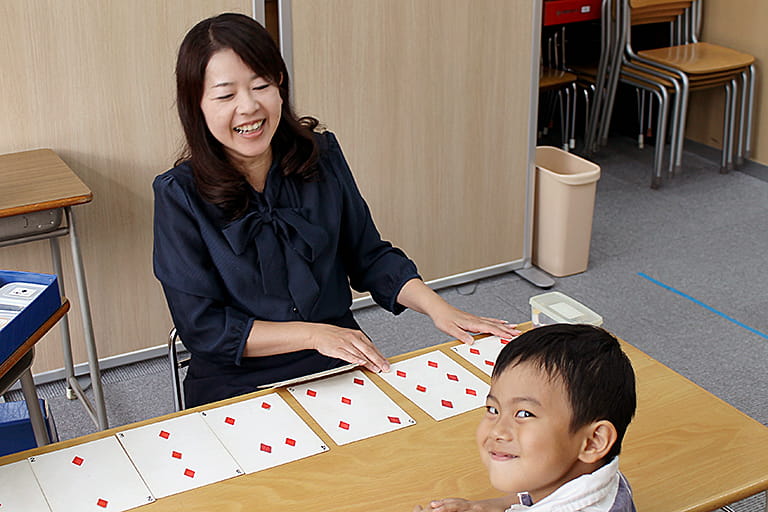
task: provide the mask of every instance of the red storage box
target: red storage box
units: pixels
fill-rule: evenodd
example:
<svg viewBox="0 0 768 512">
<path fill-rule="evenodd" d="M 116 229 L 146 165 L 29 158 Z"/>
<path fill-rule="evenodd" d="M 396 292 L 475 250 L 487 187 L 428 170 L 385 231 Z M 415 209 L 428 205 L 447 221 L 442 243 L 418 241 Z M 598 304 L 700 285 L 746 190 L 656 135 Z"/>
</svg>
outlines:
<svg viewBox="0 0 768 512">
<path fill-rule="evenodd" d="M 545 0 L 544 4 L 543 23 L 544 26 L 557 25 L 575 22 L 599 19 L 601 16 L 601 10 L 602 0 Z"/>
</svg>

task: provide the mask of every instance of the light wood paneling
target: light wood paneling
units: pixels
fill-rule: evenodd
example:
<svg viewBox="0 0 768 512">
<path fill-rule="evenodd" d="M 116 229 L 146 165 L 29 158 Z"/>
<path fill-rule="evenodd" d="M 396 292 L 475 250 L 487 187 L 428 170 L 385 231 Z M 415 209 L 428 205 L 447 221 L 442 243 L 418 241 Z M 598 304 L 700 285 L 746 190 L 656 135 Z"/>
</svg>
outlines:
<svg viewBox="0 0 768 512">
<path fill-rule="evenodd" d="M 756 161 L 768 165 L 768 130 L 761 127 L 768 126 L 768 111 L 762 108 L 763 99 L 768 91 L 768 84 L 764 78 L 763 67 L 768 60 L 768 40 L 764 36 L 765 24 L 768 19 L 768 3 L 763 0 L 742 0 L 735 2 L 728 0 L 703 0 L 703 15 L 702 40 L 712 43 L 720 44 L 753 55 L 756 59 L 757 79 L 754 126 L 752 142 L 753 153 L 751 158 Z M 686 132 L 686 137 L 719 149 L 722 145 L 723 106 L 724 94 L 721 87 L 716 90 L 709 90 L 692 93 L 690 103 Z"/>
<path fill-rule="evenodd" d="M 404 249 L 416 262 L 427 280 L 523 258 L 525 186 L 529 149 L 533 2 L 446 0 L 330 0 L 324 1 L 292 0 L 294 90 L 299 112 L 316 116 L 337 135 L 382 234 Z"/>
<path fill-rule="evenodd" d="M 152 178 L 171 166 L 182 138 L 174 106 L 174 68 L 177 49 L 186 31 L 200 19 L 224 11 L 251 12 L 251 0 L 197 0 L 104 2 L 93 0 L 5 0 L 0 3 L 0 30 L 3 42 L 0 52 L 0 154 L 39 148 L 52 148 L 78 175 L 94 194 L 93 203 L 75 207 L 93 316 L 95 335 L 100 358 L 161 344 L 171 323 L 161 290 L 152 273 Z M 0 268 L 44 272 L 52 271 L 47 242 L 0 249 Z M 68 244 L 63 243 L 65 287 L 73 306 L 70 314 L 76 362 L 86 361 L 78 303 Z M 57 328 L 37 345 L 35 373 L 62 367 Z"/>
</svg>

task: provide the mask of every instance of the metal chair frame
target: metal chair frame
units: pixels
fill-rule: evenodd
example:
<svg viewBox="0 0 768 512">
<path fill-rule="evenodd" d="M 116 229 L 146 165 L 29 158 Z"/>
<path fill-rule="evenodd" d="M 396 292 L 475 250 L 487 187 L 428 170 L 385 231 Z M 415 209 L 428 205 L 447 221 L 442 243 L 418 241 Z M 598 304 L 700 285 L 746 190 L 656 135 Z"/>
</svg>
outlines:
<svg viewBox="0 0 768 512">
<path fill-rule="evenodd" d="M 173 390 L 174 406 L 177 412 L 186 408 L 183 390 L 183 384 L 178 371 L 190 365 L 190 358 L 188 357 L 180 360 L 178 356 L 177 343 L 182 343 L 176 328 L 172 327 L 169 333 L 168 340 L 168 352 L 170 367 L 171 381 Z"/>
</svg>

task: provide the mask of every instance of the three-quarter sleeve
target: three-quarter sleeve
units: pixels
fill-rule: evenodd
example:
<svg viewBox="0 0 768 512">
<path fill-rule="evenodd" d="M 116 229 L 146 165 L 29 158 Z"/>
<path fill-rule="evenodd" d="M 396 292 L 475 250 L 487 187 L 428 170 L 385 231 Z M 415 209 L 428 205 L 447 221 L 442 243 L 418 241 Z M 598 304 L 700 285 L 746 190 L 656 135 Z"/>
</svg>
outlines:
<svg viewBox="0 0 768 512">
<path fill-rule="evenodd" d="M 192 354 L 216 364 L 239 365 L 253 320 L 248 314 L 240 310 L 228 301 L 224 285 L 214 267 L 205 238 L 211 235 L 206 223 L 197 206 L 173 176 L 166 174 L 155 179 L 153 186 L 155 195 L 153 260 L 155 274 L 162 284 L 171 315 L 178 332 L 185 345 Z"/>
<path fill-rule="evenodd" d="M 340 251 L 352 288 L 362 292 L 369 291 L 378 304 L 395 314 L 402 312 L 405 308 L 397 302 L 397 296 L 406 282 L 414 278 L 420 278 L 415 264 L 400 249 L 393 247 L 391 243 L 382 239 L 376 227 L 367 204 L 360 192 L 336 138 L 327 132 L 325 136 L 328 147 L 327 155 L 329 167 L 333 169 L 339 180 L 342 191 L 342 208 L 340 238 Z"/>
</svg>

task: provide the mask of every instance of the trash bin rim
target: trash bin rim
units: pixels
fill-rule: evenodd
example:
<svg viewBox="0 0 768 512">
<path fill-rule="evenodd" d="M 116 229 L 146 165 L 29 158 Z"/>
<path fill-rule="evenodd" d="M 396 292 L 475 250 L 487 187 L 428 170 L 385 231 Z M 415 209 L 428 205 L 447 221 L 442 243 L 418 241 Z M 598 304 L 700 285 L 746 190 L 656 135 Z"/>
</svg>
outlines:
<svg viewBox="0 0 768 512">
<path fill-rule="evenodd" d="M 540 149 L 561 154 L 561 156 L 570 159 L 577 160 L 593 168 L 592 170 L 570 174 L 560 173 L 535 162 L 537 170 L 546 174 L 559 182 L 569 185 L 581 185 L 593 183 L 599 180 L 601 172 L 600 166 L 595 163 L 556 147 L 552 146 L 536 146 L 537 154 Z"/>
</svg>

